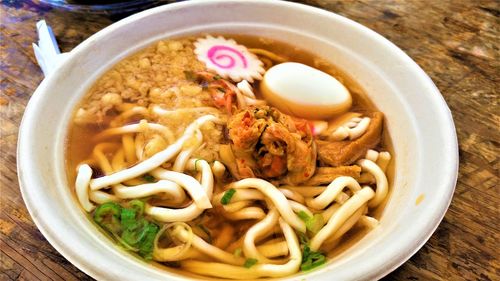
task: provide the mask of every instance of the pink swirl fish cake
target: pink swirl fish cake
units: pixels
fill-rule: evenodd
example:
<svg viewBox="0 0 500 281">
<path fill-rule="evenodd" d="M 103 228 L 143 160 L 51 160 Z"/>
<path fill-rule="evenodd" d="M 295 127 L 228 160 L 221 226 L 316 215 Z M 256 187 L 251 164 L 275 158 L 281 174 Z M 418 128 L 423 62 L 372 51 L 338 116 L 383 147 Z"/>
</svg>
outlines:
<svg viewBox="0 0 500 281">
<path fill-rule="evenodd" d="M 207 37 L 198 39 L 194 44 L 196 48 L 194 52 L 199 60 L 205 63 L 206 67 L 210 70 L 214 71 L 222 77 L 237 82 L 244 80 L 251 82 L 262 79 L 262 75 L 265 71 L 262 62 L 244 46 L 237 44 L 233 39 L 226 39 L 220 36 L 216 38 L 208 35 Z"/>
</svg>

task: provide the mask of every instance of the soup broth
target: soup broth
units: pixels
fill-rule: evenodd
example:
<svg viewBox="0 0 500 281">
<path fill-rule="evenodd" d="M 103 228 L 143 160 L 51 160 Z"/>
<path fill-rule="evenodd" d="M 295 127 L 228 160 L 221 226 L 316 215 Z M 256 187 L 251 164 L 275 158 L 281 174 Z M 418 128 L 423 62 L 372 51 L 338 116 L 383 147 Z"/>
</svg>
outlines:
<svg viewBox="0 0 500 281">
<path fill-rule="evenodd" d="M 178 269 L 182 272 L 229 279 L 279 277 L 315 269 L 353 244 L 377 225 L 390 190 L 388 182 L 394 166 L 389 135 L 384 124 L 383 117 L 356 82 L 326 60 L 316 56 L 312 53 L 272 39 L 243 35 L 224 34 L 224 38 L 203 35 L 159 41 L 116 64 L 93 85 L 75 111 L 68 135 L 66 155 L 68 180 L 80 206 L 117 245 L 140 258 L 162 266 Z M 284 62 L 295 62 L 315 68 L 333 77 L 347 88 L 353 100 L 349 110 L 326 120 L 308 120 L 283 113 L 263 98 L 261 83 L 265 83 L 267 70 Z M 238 49 L 248 65 L 255 61 L 261 66 L 243 80 L 237 72 L 227 74 L 224 66 L 210 68 L 201 50 L 206 45 Z M 223 53 L 216 65 L 227 63 L 229 53 Z"/>
</svg>

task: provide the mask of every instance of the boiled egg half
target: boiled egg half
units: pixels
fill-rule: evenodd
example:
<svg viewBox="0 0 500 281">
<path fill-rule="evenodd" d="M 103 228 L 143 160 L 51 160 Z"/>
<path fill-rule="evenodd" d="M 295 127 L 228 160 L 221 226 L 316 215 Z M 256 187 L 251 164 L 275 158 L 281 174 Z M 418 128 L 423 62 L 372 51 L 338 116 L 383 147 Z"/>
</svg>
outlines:
<svg viewBox="0 0 500 281">
<path fill-rule="evenodd" d="M 352 104 L 352 99 L 348 90 L 345 86 L 332 76 L 324 72 L 301 63 L 289 62 L 285 62 L 272 67 L 266 72 L 260 85 L 261 92 L 264 98 L 273 106 L 285 113 L 298 117 L 309 119 L 329 119 L 348 110 Z"/>
</svg>

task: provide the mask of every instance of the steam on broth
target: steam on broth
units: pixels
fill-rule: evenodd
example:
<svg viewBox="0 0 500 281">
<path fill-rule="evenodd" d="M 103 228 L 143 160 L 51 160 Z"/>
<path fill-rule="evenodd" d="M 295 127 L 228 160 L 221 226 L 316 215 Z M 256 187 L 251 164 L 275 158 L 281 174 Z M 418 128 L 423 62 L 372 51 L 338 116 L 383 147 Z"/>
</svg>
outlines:
<svg viewBox="0 0 500 281">
<path fill-rule="evenodd" d="M 160 41 L 118 63 L 95 83 L 75 111 L 68 138 L 67 159 L 68 174 L 80 206 L 91 216 L 93 221 L 120 246 L 143 259 L 201 275 L 232 279 L 286 276 L 318 268 L 356 237 L 360 237 L 378 225 L 378 217 L 389 192 L 387 173 L 391 158 L 388 136 L 384 129 L 383 114 L 375 109 L 357 84 L 326 61 L 300 49 L 274 40 L 249 36 L 231 35 L 226 38 L 206 36 L 189 37 Z M 284 113 L 279 104 L 263 99 L 261 91 L 268 69 L 285 62 L 297 62 L 327 73 L 348 89 L 353 102 L 347 109 L 324 120 L 308 120 Z"/>
</svg>

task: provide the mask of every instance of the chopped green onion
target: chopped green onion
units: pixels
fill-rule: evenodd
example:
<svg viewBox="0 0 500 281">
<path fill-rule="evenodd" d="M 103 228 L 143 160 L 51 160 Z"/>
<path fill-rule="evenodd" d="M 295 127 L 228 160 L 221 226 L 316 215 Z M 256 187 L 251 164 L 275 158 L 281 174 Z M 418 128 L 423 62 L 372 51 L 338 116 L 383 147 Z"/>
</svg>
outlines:
<svg viewBox="0 0 500 281">
<path fill-rule="evenodd" d="M 319 252 L 312 251 L 308 245 L 306 245 L 308 244 L 304 245 L 302 258 L 301 269 L 303 271 L 308 271 L 313 269 L 325 263 L 326 261 L 326 256 Z"/>
<path fill-rule="evenodd" d="M 307 222 L 310 218 L 310 216 L 304 211 L 299 211 L 297 214 L 301 220 L 304 220 L 302 221 Z"/>
<path fill-rule="evenodd" d="M 233 254 L 237 257 L 240 257 L 242 254 L 242 249 L 240 248 L 236 248 L 238 249 L 235 249 Z"/>
<path fill-rule="evenodd" d="M 197 172 L 198 172 L 197 169 L 197 162 L 203 159 L 196 159 L 194 165 L 194 171 Z"/>
<path fill-rule="evenodd" d="M 257 263 L 257 260 L 252 258 L 249 258 L 248 260 L 247 258 L 243 266 L 246 268 L 250 268 L 251 267 Z"/>
<path fill-rule="evenodd" d="M 137 215 L 139 216 L 143 214 L 145 209 L 145 203 L 142 201 L 137 199 L 133 199 L 128 203 L 129 207 L 130 207 L 135 210 Z"/>
<path fill-rule="evenodd" d="M 118 204 L 113 202 L 108 202 L 97 207 L 94 213 L 94 221 L 103 228 L 112 234 L 118 242 L 124 246 L 128 250 L 136 252 L 145 259 L 148 260 L 152 259 L 152 255 L 154 240 L 160 228 L 154 223 L 148 221 L 144 218 L 140 217 L 144 211 L 144 202 L 136 199 L 130 201 L 127 205 L 131 208 L 125 208 Z"/>
<path fill-rule="evenodd" d="M 129 228 L 130 229 L 125 229 L 122 233 L 121 238 L 130 245 L 135 246 L 137 245 L 143 240 L 147 233 L 147 227 L 149 223 L 144 219 L 143 220 L 142 218 L 140 222 L 136 222 L 137 227 L 133 229 Z"/>
<path fill-rule="evenodd" d="M 117 232 L 121 229 L 120 219 L 121 211 L 121 207 L 119 204 L 112 202 L 107 202 L 97 207 L 94 214 L 94 221 L 99 225 L 105 229 L 111 232 Z"/>
<path fill-rule="evenodd" d="M 308 236 L 304 233 L 300 232 L 298 232 L 299 240 L 300 240 L 300 244 L 307 245 L 309 244 L 309 240 Z"/>
<path fill-rule="evenodd" d="M 220 76 L 220 75 L 216 74 L 213 78 L 215 80 L 219 80 L 223 78 Z"/>
<path fill-rule="evenodd" d="M 122 208 L 120 218 L 121 216 L 121 223 L 122 229 L 127 230 L 127 229 L 134 230 L 136 227 L 137 229 L 136 211 L 135 209 Z"/>
<path fill-rule="evenodd" d="M 316 233 L 322 228 L 324 224 L 324 220 L 322 215 L 320 214 L 316 214 L 313 216 L 314 217 L 309 219 L 305 222 L 306 224 L 306 228 L 310 231 L 315 234 Z"/>
<path fill-rule="evenodd" d="M 305 222 L 307 230 L 311 231 L 312 233 L 316 233 L 323 227 L 324 223 L 323 216 L 320 214 L 316 214 L 312 217 L 311 217 L 304 211 L 299 211 L 297 214 L 301 220 Z"/>
<path fill-rule="evenodd" d="M 117 241 L 127 250 L 134 251 L 132 252 L 137 252 L 140 250 L 132 246 L 122 239 L 121 237 L 114 233 L 112 233 L 112 234 Z"/>
<path fill-rule="evenodd" d="M 155 182 L 155 178 L 151 175 L 149 174 L 145 174 L 143 177 L 144 180 L 151 183 L 154 182 Z"/>
<path fill-rule="evenodd" d="M 235 193 L 236 191 L 236 190 L 232 188 L 228 190 L 224 193 L 224 194 L 220 201 L 222 205 L 226 205 L 228 204 Z"/>
<path fill-rule="evenodd" d="M 152 258 L 152 254 L 154 246 L 154 242 L 156 235 L 159 231 L 159 227 L 155 224 L 154 223 L 150 223 L 144 228 L 146 228 L 145 232 L 145 236 L 144 238 L 139 245 L 139 253 L 143 258 L 147 260 L 151 260 Z"/>
</svg>

